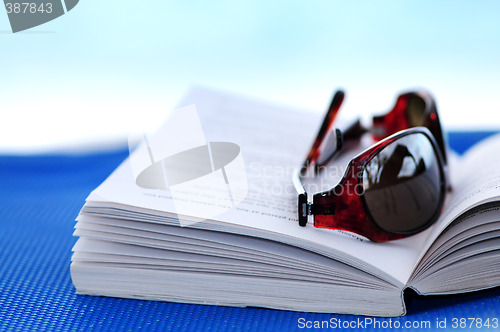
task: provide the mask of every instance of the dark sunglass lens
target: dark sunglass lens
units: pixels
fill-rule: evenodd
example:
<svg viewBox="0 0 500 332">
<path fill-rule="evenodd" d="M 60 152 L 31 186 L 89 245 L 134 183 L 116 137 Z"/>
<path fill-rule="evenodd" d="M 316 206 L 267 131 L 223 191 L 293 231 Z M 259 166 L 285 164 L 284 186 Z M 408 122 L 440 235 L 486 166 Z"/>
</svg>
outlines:
<svg viewBox="0 0 500 332">
<path fill-rule="evenodd" d="M 388 146 L 377 154 L 366 166 L 363 172 L 364 199 L 368 210 L 376 224 L 386 231 L 398 233 L 409 233 L 425 226 L 433 220 L 439 211 L 441 203 L 442 187 L 441 169 L 434 148 L 426 135 L 419 133 L 414 133 L 403 137 Z"/>
<path fill-rule="evenodd" d="M 422 125 L 422 123 L 426 107 L 425 101 L 419 95 L 413 95 L 409 97 L 406 110 L 407 119 L 411 127 L 420 126 Z"/>
</svg>

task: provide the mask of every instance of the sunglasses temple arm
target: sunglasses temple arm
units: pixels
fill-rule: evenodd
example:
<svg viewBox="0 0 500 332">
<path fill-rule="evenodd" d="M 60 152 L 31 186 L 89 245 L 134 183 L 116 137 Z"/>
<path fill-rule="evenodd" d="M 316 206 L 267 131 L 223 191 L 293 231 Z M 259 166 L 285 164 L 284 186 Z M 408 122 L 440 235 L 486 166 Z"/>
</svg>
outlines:
<svg viewBox="0 0 500 332">
<path fill-rule="evenodd" d="M 320 170 L 338 153 L 342 150 L 344 141 L 343 134 L 337 127 L 330 135 L 327 139 L 326 144 L 321 154 L 319 155 L 314 167 L 315 175 L 319 174 Z M 335 140 L 332 140 L 334 136 Z"/>
<path fill-rule="evenodd" d="M 319 155 L 319 149 L 339 110 L 345 95 L 343 91 L 338 90 L 333 97 L 329 108 L 318 133 L 308 154 L 301 168 L 295 170 L 293 177 L 293 183 L 298 195 L 298 208 L 299 226 L 306 226 L 308 216 L 312 214 L 312 203 L 308 202 L 308 197 L 302 182 L 302 177 L 307 171 L 308 166 L 316 162 Z"/>
<path fill-rule="evenodd" d="M 304 163 L 304 166 L 308 167 L 311 163 L 315 163 L 319 155 L 319 148 L 321 145 L 339 110 L 344 98 L 344 92 L 339 90 L 335 94 L 325 117 L 318 133 L 308 154 Z"/>
<path fill-rule="evenodd" d="M 336 136 L 336 147 L 325 147 L 324 151 L 328 152 L 321 158 L 318 158 L 315 169 L 316 173 L 323 167 L 336 155 L 344 148 L 349 149 L 358 144 L 361 138 L 364 134 L 368 132 L 368 129 L 363 126 L 360 119 L 358 119 L 351 125 L 347 129 L 342 132 L 337 128 L 335 132 Z M 334 145 L 330 140 L 327 144 Z"/>
</svg>

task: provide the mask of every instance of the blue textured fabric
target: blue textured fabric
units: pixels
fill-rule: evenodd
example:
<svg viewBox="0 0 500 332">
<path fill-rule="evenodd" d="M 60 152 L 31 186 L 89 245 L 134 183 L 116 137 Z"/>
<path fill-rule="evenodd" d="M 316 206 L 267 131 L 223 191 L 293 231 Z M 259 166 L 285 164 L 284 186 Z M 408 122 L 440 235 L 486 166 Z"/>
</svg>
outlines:
<svg viewBox="0 0 500 332">
<path fill-rule="evenodd" d="M 44 331 L 131 330 L 177 330 L 181 331 L 204 330 L 214 331 L 229 330 L 257 330 L 262 331 L 309 330 L 300 326 L 318 321 L 328 321 L 333 324 L 338 320 L 357 323 L 358 319 L 364 322 L 364 317 L 293 312 L 255 308 L 236 308 L 121 299 L 76 295 L 69 274 L 71 249 L 76 240 L 72 235 L 75 218 L 91 190 L 101 183 L 107 176 L 127 155 L 126 149 L 104 153 L 73 156 L 50 155 L 28 156 L 0 156 L 0 330 Z M 409 314 L 404 317 L 387 319 L 377 318 L 376 322 L 382 326 L 396 323 L 428 321 L 435 327 L 437 319 L 442 320 L 447 318 L 447 326 L 451 327 L 453 318 L 499 318 L 500 298 L 500 288 L 475 293 L 438 297 L 421 297 L 409 291 L 406 296 Z M 456 133 L 450 133 L 450 146 L 457 151 L 463 152 L 475 141 L 491 134 L 486 132 L 474 133 Z M 377 325 L 364 326 L 365 330 L 373 330 Z"/>
</svg>

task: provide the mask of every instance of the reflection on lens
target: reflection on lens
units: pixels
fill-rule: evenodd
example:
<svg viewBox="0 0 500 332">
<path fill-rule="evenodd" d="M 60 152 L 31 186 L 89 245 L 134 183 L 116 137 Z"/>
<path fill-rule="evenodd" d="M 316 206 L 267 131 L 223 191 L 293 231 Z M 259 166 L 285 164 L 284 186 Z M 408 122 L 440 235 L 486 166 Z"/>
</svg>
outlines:
<svg viewBox="0 0 500 332">
<path fill-rule="evenodd" d="M 375 222 L 386 231 L 401 233 L 411 232 L 418 229 L 429 223 L 439 208 L 441 195 L 441 173 L 436 154 L 430 141 L 424 134 L 416 133 L 402 137 L 378 153 L 366 166 L 363 172 L 363 178 L 364 198 L 368 209 Z"/>
<path fill-rule="evenodd" d="M 422 125 L 422 122 L 425 111 L 426 105 L 424 100 L 420 96 L 414 95 L 409 98 L 407 104 L 406 113 L 409 124 L 413 127 Z"/>
</svg>

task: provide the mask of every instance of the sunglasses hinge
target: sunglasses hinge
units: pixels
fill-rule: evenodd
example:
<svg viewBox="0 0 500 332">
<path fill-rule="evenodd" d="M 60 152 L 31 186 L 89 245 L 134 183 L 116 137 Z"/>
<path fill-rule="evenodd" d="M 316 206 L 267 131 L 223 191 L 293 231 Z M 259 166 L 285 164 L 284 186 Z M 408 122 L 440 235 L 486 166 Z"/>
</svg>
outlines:
<svg viewBox="0 0 500 332">
<path fill-rule="evenodd" d="M 307 201 L 307 195 L 305 192 L 299 195 L 298 208 L 299 225 L 303 227 L 306 226 L 308 220 L 308 216 L 312 214 L 312 203 Z"/>
<path fill-rule="evenodd" d="M 307 202 L 307 215 L 311 215 L 313 214 L 312 209 L 313 204 L 309 202 L 308 204 Z"/>
</svg>

